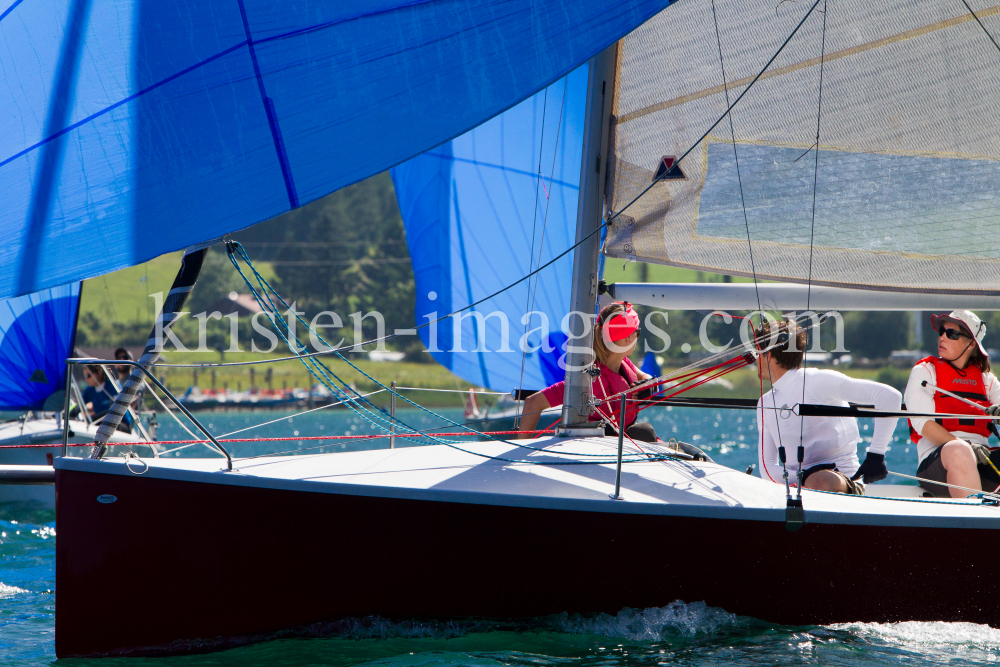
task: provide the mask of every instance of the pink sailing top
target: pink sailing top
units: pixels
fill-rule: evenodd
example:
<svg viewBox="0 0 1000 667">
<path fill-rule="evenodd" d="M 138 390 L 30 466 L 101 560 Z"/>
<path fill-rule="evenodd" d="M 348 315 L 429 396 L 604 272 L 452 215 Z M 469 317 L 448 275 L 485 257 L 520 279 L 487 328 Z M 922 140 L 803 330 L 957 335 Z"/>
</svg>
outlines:
<svg viewBox="0 0 1000 667">
<path fill-rule="evenodd" d="M 600 362 L 595 363 L 601 372 L 600 376 L 594 379 L 593 390 L 595 398 L 599 401 L 624 391 L 637 384 L 639 371 L 630 359 L 626 357 L 622 361 L 620 372 L 616 373 Z M 620 399 L 613 399 L 609 402 L 599 403 L 596 410 L 589 417 L 590 421 L 599 421 L 604 417 L 610 417 L 616 424 L 618 413 L 620 409 Z M 563 405 L 565 381 L 561 381 L 541 391 L 551 406 Z M 636 420 L 639 410 L 639 405 L 630 402 L 626 408 L 626 427 L 631 426 Z"/>
</svg>

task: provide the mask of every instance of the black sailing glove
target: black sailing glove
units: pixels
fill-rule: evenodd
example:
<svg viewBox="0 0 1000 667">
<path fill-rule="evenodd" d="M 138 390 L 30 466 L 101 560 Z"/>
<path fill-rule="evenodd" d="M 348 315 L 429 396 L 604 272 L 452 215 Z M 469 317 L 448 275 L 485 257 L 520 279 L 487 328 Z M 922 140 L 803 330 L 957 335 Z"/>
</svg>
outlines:
<svg viewBox="0 0 1000 667">
<path fill-rule="evenodd" d="M 852 481 L 859 479 L 863 476 L 863 483 L 868 484 L 882 480 L 887 477 L 888 473 L 883 454 L 868 453 L 866 458 L 857 471 L 851 478 Z"/>
</svg>

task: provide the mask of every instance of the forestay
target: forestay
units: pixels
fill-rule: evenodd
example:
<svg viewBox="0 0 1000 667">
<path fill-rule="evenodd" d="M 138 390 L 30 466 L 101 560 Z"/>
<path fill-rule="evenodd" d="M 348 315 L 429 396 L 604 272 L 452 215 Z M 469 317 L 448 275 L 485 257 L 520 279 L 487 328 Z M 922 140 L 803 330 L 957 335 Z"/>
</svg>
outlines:
<svg viewBox="0 0 1000 667">
<path fill-rule="evenodd" d="M 572 0 L 491 2 L 486 0 L 307 0 L 293 3 L 258 0 L 121 0 L 7 0 L 0 5 L 0 261 L 0 297 L 23 294 L 101 274 L 237 230 L 294 208 L 401 162 L 461 134 L 562 77 L 666 6 L 670 0 Z"/>
<path fill-rule="evenodd" d="M 495 293 L 572 246 L 576 229 L 588 68 L 586 64 L 551 86 L 471 131 L 391 170 L 415 273 L 417 323 L 423 323 Z M 531 279 L 477 306 L 472 311 L 419 330 L 422 340 L 436 360 L 470 383 L 503 391 L 519 387 L 543 387 L 563 379 L 564 371 L 558 363 L 566 337 L 560 323 L 569 303 L 573 262 L 572 252 Z M 519 339 L 527 334 L 525 355 L 519 347 Z M 526 326 L 522 319 L 529 310 L 534 312 Z"/>
<path fill-rule="evenodd" d="M 613 223 L 606 248 L 608 255 L 737 275 L 847 287 L 911 291 L 980 294 L 1000 291 L 1000 134 L 996 131 L 1000 110 L 1000 52 L 961 0 L 822 0 L 818 1 L 724 0 L 712 0 L 691 0 L 666 10 L 622 41 L 616 113 L 613 209 L 617 212 L 650 184 L 664 156 L 678 157 L 694 146 L 683 162 Z M 986 29 L 1000 42 L 1000 7 L 995 0 L 968 0 Z M 697 144 L 806 17 L 805 21 L 730 115 Z M 819 93 L 822 61 L 822 106 Z"/>
</svg>

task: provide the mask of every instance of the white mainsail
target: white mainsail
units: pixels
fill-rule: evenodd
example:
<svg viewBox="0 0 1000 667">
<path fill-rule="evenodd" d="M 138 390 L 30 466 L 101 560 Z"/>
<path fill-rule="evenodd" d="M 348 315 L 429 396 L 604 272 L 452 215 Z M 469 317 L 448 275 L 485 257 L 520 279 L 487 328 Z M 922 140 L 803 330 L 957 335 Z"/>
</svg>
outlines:
<svg viewBox="0 0 1000 667">
<path fill-rule="evenodd" d="M 611 256 L 730 274 L 841 287 L 981 295 L 1000 291 L 1000 251 L 995 240 L 1000 232 L 1000 52 L 986 31 L 1000 41 L 1000 5 L 994 0 L 969 0 L 976 17 L 958 0 L 831 0 L 818 2 L 715 0 L 677 3 L 629 35 L 621 44 L 615 105 L 613 211 L 617 212 L 651 183 L 663 156 L 679 157 L 695 146 L 679 165 L 684 178 L 661 180 L 611 224 L 604 252 Z M 699 143 L 694 145 L 780 49 L 778 56 L 730 114 Z M 819 130 L 819 154 L 813 150 Z"/>
</svg>

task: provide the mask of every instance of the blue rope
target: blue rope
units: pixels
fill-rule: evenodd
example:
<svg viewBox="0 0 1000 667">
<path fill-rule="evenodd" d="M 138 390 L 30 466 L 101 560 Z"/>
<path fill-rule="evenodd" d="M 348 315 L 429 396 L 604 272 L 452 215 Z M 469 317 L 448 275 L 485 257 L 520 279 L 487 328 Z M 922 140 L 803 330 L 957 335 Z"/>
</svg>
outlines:
<svg viewBox="0 0 1000 667">
<path fill-rule="evenodd" d="M 360 396 L 354 397 L 336 385 L 337 381 L 349 389 L 349 384 L 338 377 L 324 365 L 314 358 L 301 358 L 302 363 L 314 378 L 361 417 L 377 428 L 388 430 L 384 419 L 371 417 L 374 413 L 357 404 L 359 399 L 370 402 Z M 248 279 L 231 252 L 229 256 L 234 265 L 246 283 L 258 304 L 266 312 L 277 333 L 295 354 L 299 353 L 300 342 L 296 339 L 294 345 L 285 333 L 290 333 L 290 329 L 263 285 L 266 283 L 249 261 L 243 251 L 244 259 L 259 281 L 264 292 L 263 297 Z M 416 435 L 420 432 L 401 423 L 401 425 Z M 272 289 L 271 290 L 287 308 L 287 303 Z M 268 300 L 266 305 L 262 298 Z"/>
</svg>

